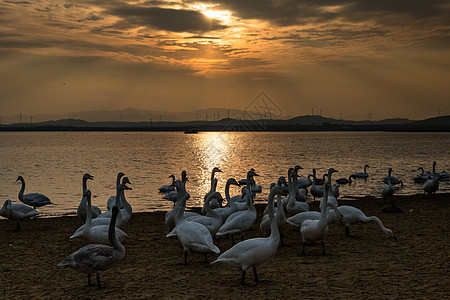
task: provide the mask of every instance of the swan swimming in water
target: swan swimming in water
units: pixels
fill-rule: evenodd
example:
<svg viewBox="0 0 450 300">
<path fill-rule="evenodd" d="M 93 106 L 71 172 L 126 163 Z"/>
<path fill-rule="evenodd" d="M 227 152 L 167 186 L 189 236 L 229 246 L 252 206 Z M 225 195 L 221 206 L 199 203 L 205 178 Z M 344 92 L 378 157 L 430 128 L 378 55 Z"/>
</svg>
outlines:
<svg viewBox="0 0 450 300">
<path fill-rule="evenodd" d="M 313 168 L 313 180 L 312 184 L 310 188 L 310 192 L 313 197 L 314 200 L 319 197 L 323 197 L 324 192 L 324 188 L 322 186 L 318 185 L 317 184 L 316 170 L 317 169 Z"/>
<path fill-rule="evenodd" d="M 221 262 L 228 264 L 241 270 L 241 284 L 245 285 L 245 279 L 246 271 L 249 267 L 253 267 L 254 281 L 258 283 L 258 279 L 256 270 L 256 266 L 263 263 L 275 255 L 280 241 L 280 236 L 274 214 L 274 198 L 275 194 L 279 194 L 282 192 L 280 186 L 274 186 L 270 192 L 268 201 L 269 209 L 268 213 L 271 227 L 271 233 L 269 237 L 263 238 L 255 238 L 242 241 L 238 243 L 222 254 L 214 261 L 210 264 Z"/>
<path fill-rule="evenodd" d="M 420 170 L 422 171 L 421 174 L 420 174 L 413 178 L 414 182 L 419 183 L 423 183 L 428 180 L 433 178 L 432 174 L 431 174 L 428 172 L 425 173 L 424 169 L 421 167 L 420 167 L 416 170 Z"/>
<path fill-rule="evenodd" d="M 12 204 L 11 199 L 10 201 L 9 199 L 4 202 L 3 206 L 0 210 L 0 216 L 4 217 L 11 220 L 15 220 L 16 222 L 16 231 L 20 230 L 20 225 L 19 221 L 28 219 L 39 214 L 36 210 L 31 207 L 21 204 Z"/>
<path fill-rule="evenodd" d="M 86 189 L 82 197 L 86 198 L 85 201 L 87 204 L 87 215 L 84 226 L 76 231 L 69 239 L 72 239 L 77 237 L 81 237 L 91 243 L 108 245 L 112 245 L 108 236 L 109 234 L 109 225 L 99 225 L 92 227 L 91 224 L 92 218 L 91 199 L 91 191 Z M 121 243 L 128 235 L 117 227 L 115 227 L 115 234 Z"/>
<path fill-rule="evenodd" d="M 173 191 L 175 190 L 174 186 L 175 180 L 175 176 L 173 174 L 168 177 L 168 178 L 172 178 L 172 184 L 170 185 L 164 185 L 159 188 L 159 192 L 163 193 L 167 193 L 168 192 Z"/>
<path fill-rule="evenodd" d="M 335 181 L 339 184 L 350 184 L 355 181 L 352 180 L 352 178 L 355 179 L 353 175 L 350 175 L 348 179 L 346 178 L 340 178 L 336 180 Z"/>
<path fill-rule="evenodd" d="M 353 173 L 351 176 L 353 176 L 355 178 L 362 178 L 364 179 L 369 177 L 368 173 L 367 172 L 367 168 L 370 168 L 370 166 L 366 164 L 364 167 L 364 171 L 362 172 Z"/>
<path fill-rule="evenodd" d="M 436 163 L 434 160 L 433 165 L 433 178 L 428 180 L 425 182 L 423 187 L 424 193 L 433 194 L 437 193 L 436 192 L 439 188 L 439 184 L 438 177 L 435 170 L 436 168 Z"/>
<path fill-rule="evenodd" d="M 24 195 L 25 186 L 25 182 L 22 176 L 18 176 L 17 180 L 15 181 L 21 181 L 22 185 L 21 189 L 18 195 L 19 200 L 25 204 L 30 206 L 36 209 L 36 207 L 41 207 L 49 204 L 53 204 L 50 199 L 46 196 L 42 194 L 38 193 L 29 193 Z"/>
<path fill-rule="evenodd" d="M 207 228 L 202 224 L 190 221 L 186 221 L 183 216 L 184 212 L 184 207 L 182 207 L 177 212 L 175 218 L 175 228 L 165 237 L 170 237 L 176 235 L 180 241 L 183 247 L 185 264 L 188 264 L 188 251 L 191 250 L 196 252 L 205 253 L 205 261 L 207 258 L 207 253 L 219 253 L 220 251 L 218 247 L 214 245 L 211 234 Z M 179 201 L 185 203 L 186 199 L 186 195 L 184 185 L 179 179 L 174 183 L 177 189 L 184 198 Z M 212 199 L 213 194 L 211 194 Z"/>
<path fill-rule="evenodd" d="M 87 208 L 86 197 L 84 197 L 84 193 L 87 189 L 87 180 L 93 180 L 94 176 L 91 175 L 87 173 L 83 175 L 82 182 L 83 193 L 82 194 L 82 199 L 77 209 L 77 215 L 84 221 L 82 222 L 86 221 L 87 212 Z M 96 206 L 91 206 L 92 214 L 92 218 L 96 218 L 97 217 L 101 214 L 101 210 Z"/>
<path fill-rule="evenodd" d="M 116 206 L 112 208 L 112 215 L 109 226 L 108 237 L 112 247 L 106 245 L 96 244 L 91 244 L 83 247 L 68 256 L 59 263 L 57 267 L 64 268 L 68 267 L 88 275 L 88 284 L 90 287 L 91 283 L 90 279 L 92 272 L 96 274 L 98 288 L 102 288 L 100 277 L 101 273 L 106 270 L 121 262 L 125 255 L 125 249 L 116 236 L 115 231 L 115 223 L 120 209 Z"/>
<path fill-rule="evenodd" d="M 178 194 L 177 191 L 170 191 L 162 198 L 164 199 L 173 202 L 175 206 L 175 202 L 176 203 L 178 198 Z M 185 185 L 189 180 L 187 177 L 187 173 L 184 169 L 181 174 L 181 180 Z M 187 200 L 191 199 L 190 198 L 190 194 L 186 192 L 187 194 Z"/>
</svg>

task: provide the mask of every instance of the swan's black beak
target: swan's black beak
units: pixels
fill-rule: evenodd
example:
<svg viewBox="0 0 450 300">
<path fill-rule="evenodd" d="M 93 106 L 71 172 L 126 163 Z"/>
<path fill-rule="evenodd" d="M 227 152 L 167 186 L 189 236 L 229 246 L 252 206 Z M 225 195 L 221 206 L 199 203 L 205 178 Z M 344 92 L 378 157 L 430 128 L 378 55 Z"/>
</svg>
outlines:
<svg viewBox="0 0 450 300">
<path fill-rule="evenodd" d="M 133 189 L 127 186 L 125 186 L 125 190 L 131 190 Z"/>
</svg>

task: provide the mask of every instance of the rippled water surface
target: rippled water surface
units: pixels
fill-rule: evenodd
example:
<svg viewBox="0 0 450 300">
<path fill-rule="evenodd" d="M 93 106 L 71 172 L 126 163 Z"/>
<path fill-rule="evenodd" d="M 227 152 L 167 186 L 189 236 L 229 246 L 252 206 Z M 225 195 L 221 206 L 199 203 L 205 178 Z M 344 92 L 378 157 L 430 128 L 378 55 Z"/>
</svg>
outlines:
<svg viewBox="0 0 450 300">
<path fill-rule="evenodd" d="M 15 181 L 18 175 L 22 175 L 27 183 L 25 192 L 40 192 L 50 197 L 55 205 L 49 205 L 39 209 L 42 215 L 50 216 L 74 213 L 81 199 L 83 173 L 89 173 L 96 178 L 87 185 L 94 195 L 93 204 L 104 210 L 109 195 L 114 195 L 116 175 L 121 170 L 131 181 L 132 191 L 127 191 L 127 198 L 132 205 L 134 212 L 171 209 L 172 204 L 162 199 L 163 195 L 157 191 L 160 186 L 171 182 L 168 176 L 173 173 L 179 178 L 182 170 L 187 170 L 189 181 L 187 188 L 191 195 L 188 206 L 201 206 L 204 194 L 210 189 L 210 171 L 217 165 L 224 173 L 215 173 L 219 181 L 218 190 L 222 192 L 227 178 L 243 179 L 250 168 L 254 168 L 261 176 L 257 178 L 257 183 L 263 186 L 263 192 L 256 197 L 259 202 L 267 198 L 269 184 L 282 175 L 286 176 L 288 168 L 297 164 L 304 168 L 299 174 L 305 178 L 315 167 L 321 175 L 331 166 L 340 171 L 334 178 L 346 177 L 355 172 L 362 171 L 364 164 L 370 165 L 368 181 L 359 181 L 353 186 L 341 186 L 341 197 L 348 197 L 369 195 L 380 196 L 380 190 L 384 185 L 380 180 L 391 166 L 394 170 L 393 175 L 403 180 L 405 184 L 396 194 L 414 194 L 422 192 L 422 184 L 415 184 L 412 179 L 418 173 L 416 169 L 421 166 L 431 171 L 433 159 L 437 162 L 437 171 L 450 170 L 450 133 L 326 132 L 264 133 L 207 132 L 196 134 L 186 134 L 174 132 L 144 132 L 140 133 L 108 132 L 2 132 L 0 136 L 0 167 L 1 171 L 0 200 L 12 199 L 16 204 L 20 183 Z M 449 182 L 441 182 L 439 191 L 450 191 Z M 231 195 L 240 191 L 236 188 L 232 188 Z"/>
</svg>

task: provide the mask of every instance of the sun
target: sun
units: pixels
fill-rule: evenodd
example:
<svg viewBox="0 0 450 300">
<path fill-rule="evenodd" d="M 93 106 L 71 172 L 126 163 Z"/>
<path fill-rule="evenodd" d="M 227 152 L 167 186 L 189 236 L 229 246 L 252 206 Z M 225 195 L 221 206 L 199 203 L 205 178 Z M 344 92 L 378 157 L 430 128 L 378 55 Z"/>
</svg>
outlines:
<svg viewBox="0 0 450 300">
<path fill-rule="evenodd" d="M 232 15 L 228 12 L 226 11 L 222 11 L 207 9 L 209 10 L 204 10 L 202 13 L 209 18 L 211 18 L 223 20 L 229 19 L 230 15 Z"/>
</svg>

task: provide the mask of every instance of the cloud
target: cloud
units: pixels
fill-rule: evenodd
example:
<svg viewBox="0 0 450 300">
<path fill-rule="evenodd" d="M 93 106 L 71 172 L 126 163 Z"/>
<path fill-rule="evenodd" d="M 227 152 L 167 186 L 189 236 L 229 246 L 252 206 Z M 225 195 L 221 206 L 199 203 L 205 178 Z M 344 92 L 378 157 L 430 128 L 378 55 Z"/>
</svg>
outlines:
<svg viewBox="0 0 450 300">
<path fill-rule="evenodd" d="M 148 7 L 123 5 L 112 8 L 107 12 L 113 15 L 121 18 L 123 22 L 116 24 L 123 27 L 135 27 L 144 26 L 172 32 L 185 32 L 200 33 L 224 29 L 228 27 L 216 20 L 207 18 L 207 17 L 198 11 L 183 9 L 178 9 L 155 7 Z"/>
</svg>

